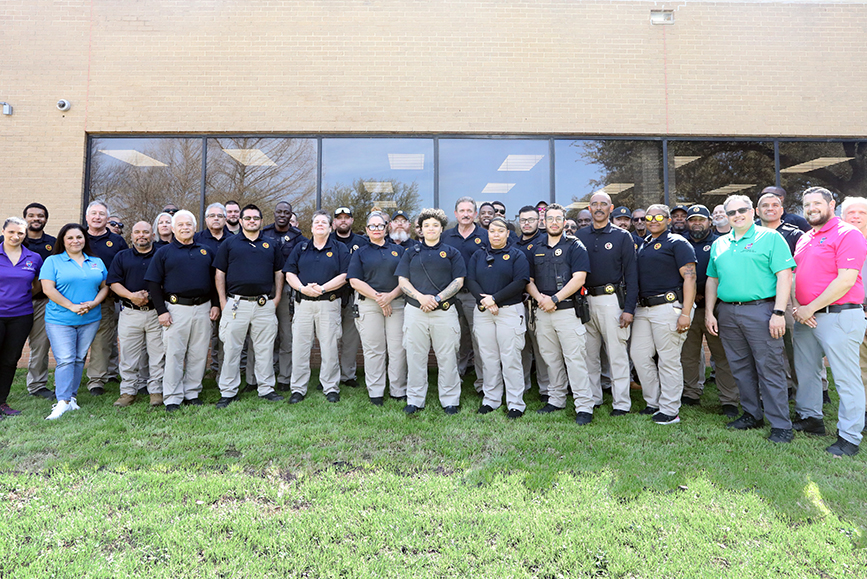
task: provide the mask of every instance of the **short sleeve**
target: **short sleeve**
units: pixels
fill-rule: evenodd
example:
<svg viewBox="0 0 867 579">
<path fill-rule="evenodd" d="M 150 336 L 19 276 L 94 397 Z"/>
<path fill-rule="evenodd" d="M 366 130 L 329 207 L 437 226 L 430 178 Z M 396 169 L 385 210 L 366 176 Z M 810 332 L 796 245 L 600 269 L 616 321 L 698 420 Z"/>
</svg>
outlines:
<svg viewBox="0 0 867 579">
<path fill-rule="evenodd" d="M 718 245 L 719 240 L 715 240 L 711 247 L 711 253 L 706 272 L 707 277 L 719 278 L 716 268 L 715 263 L 716 253 L 718 248 L 717 243 Z"/>
<path fill-rule="evenodd" d="M 282 269 L 283 273 L 292 273 L 296 275 L 299 273 L 298 266 L 298 262 L 300 258 L 301 248 L 304 244 L 296 244 L 294 248 L 293 248 Z"/>
<path fill-rule="evenodd" d="M 779 232 L 773 231 L 773 243 L 770 254 L 770 268 L 775 274 L 785 269 L 790 269 L 795 267 L 795 262 L 788 244 Z"/>
<path fill-rule="evenodd" d="M 859 231 L 853 229 L 843 233 L 839 238 L 838 245 L 838 249 L 836 253 L 836 265 L 837 269 L 856 269 L 861 270 L 867 255 L 867 241 Z"/>
<path fill-rule="evenodd" d="M 584 244 L 579 241 L 581 240 L 576 240 L 569 248 L 570 253 L 569 260 L 570 269 L 573 274 L 577 272 L 591 272 L 591 266 L 588 252 Z"/>
<path fill-rule="evenodd" d="M 350 253 L 343 243 L 338 243 L 339 272 L 338 275 L 347 273 L 350 261 Z"/>
<path fill-rule="evenodd" d="M 361 256 L 362 251 L 360 250 L 353 253 L 350 258 L 350 262 L 347 271 L 347 279 L 359 279 L 363 280 L 363 266 Z"/>
<path fill-rule="evenodd" d="M 678 269 L 683 267 L 688 264 L 697 262 L 693 246 L 683 238 L 673 241 L 673 251 Z"/>
<path fill-rule="evenodd" d="M 409 248 L 404 252 L 398 265 L 395 271 L 395 275 L 399 277 L 410 278 L 410 264 L 413 256 L 416 252 L 414 248 Z"/>
<path fill-rule="evenodd" d="M 159 284 L 163 283 L 165 275 L 165 263 L 164 265 L 165 253 L 164 248 L 161 248 L 152 259 L 145 276 L 145 280 L 149 282 L 154 282 Z"/>
<path fill-rule="evenodd" d="M 123 283 L 123 263 L 125 255 L 121 253 L 117 255 L 111 264 L 106 282 L 109 285 L 116 283 Z"/>
<path fill-rule="evenodd" d="M 228 239 L 221 243 L 217 252 L 213 259 L 213 267 L 225 273 L 228 269 L 229 249 L 228 247 L 231 239 Z"/>
<path fill-rule="evenodd" d="M 50 256 L 43 265 L 40 270 L 39 277 L 40 280 L 44 279 L 47 280 L 56 281 L 56 263 L 59 258 L 56 256 Z"/>
<path fill-rule="evenodd" d="M 452 248 L 450 254 L 450 258 L 452 266 L 452 279 L 460 278 L 465 278 L 467 275 L 467 266 L 463 257 L 459 250 Z"/>
<path fill-rule="evenodd" d="M 514 279 L 529 282 L 530 276 L 530 270 L 529 261 L 522 251 L 519 250 L 515 252 L 514 273 Z"/>
</svg>

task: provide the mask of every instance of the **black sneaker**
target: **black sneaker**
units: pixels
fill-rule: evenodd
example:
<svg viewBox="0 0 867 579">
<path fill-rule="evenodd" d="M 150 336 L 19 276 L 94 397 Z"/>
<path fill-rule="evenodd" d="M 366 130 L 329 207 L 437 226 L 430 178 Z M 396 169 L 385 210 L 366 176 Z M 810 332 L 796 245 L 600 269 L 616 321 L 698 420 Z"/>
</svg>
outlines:
<svg viewBox="0 0 867 579">
<path fill-rule="evenodd" d="M 775 443 L 791 443 L 794 437 L 793 430 L 789 429 L 771 428 L 770 434 L 768 438 L 769 441 Z"/>
<path fill-rule="evenodd" d="M 655 423 L 662 425 L 675 424 L 680 422 L 680 419 L 678 415 L 673 416 L 665 414 L 661 412 L 657 412 L 652 418 Z"/>
<path fill-rule="evenodd" d="M 279 395 L 272 391 L 272 392 L 262 396 L 259 396 L 260 399 L 274 402 L 278 402 L 284 400 L 283 396 Z"/>
<path fill-rule="evenodd" d="M 278 391 L 283 392 L 287 392 L 291 390 L 291 388 L 289 384 L 283 383 L 279 383 L 279 381 L 276 385 L 275 389 Z"/>
<path fill-rule="evenodd" d="M 563 410 L 565 407 L 558 407 L 553 405 L 547 402 L 544 407 L 536 411 L 539 414 L 545 414 Z"/>
<path fill-rule="evenodd" d="M 202 406 L 203 402 L 198 398 L 195 398 L 191 399 L 185 399 L 183 402 L 184 405 L 191 406 Z"/>
<path fill-rule="evenodd" d="M 403 412 L 407 414 L 408 415 L 412 415 L 423 410 L 423 407 L 416 407 L 418 406 L 408 404 L 408 405 L 404 407 Z"/>
<path fill-rule="evenodd" d="M 104 394 L 106 390 L 102 387 L 95 387 L 89 390 L 90 395 L 95 396 L 100 396 Z"/>
<path fill-rule="evenodd" d="M 316 388 L 317 390 L 321 391 L 323 390 L 323 386 L 321 382 L 318 382 Z"/>
<path fill-rule="evenodd" d="M 586 425 L 591 423 L 593 418 L 593 414 L 586 412 L 577 412 L 575 422 L 579 425 Z"/>
<path fill-rule="evenodd" d="M 832 403 L 830 398 L 829 393 L 826 389 L 824 392 L 823 390 L 823 405 Z"/>
<path fill-rule="evenodd" d="M 618 409 L 612 409 L 611 413 L 610 411 L 610 416 L 615 417 L 627 415 L 629 414 L 629 411 Z"/>
<path fill-rule="evenodd" d="M 383 406 L 384 404 L 384 397 L 370 397 L 370 401 L 372 405 L 379 406 Z"/>
<path fill-rule="evenodd" d="M 803 432 L 807 434 L 822 436 L 826 435 L 826 430 L 823 419 L 812 417 L 807 418 L 799 418 L 793 421 L 793 429 Z"/>
<path fill-rule="evenodd" d="M 443 408 L 445 414 L 450 415 L 455 415 L 460 412 L 460 408 L 459 406 L 451 405 L 452 406 L 447 406 Z"/>
<path fill-rule="evenodd" d="M 507 416 L 508 419 L 516 419 L 522 417 L 524 414 L 524 412 L 516 409 L 513 409 L 508 411 Z"/>
<path fill-rule="evenodd" d="M 340 394 L 337 392 L 331 392 L 327 394 L 326 395 L 326 400 L 330 403 L 336 403 L 340 401 Z"/>
<path fill-rule="evenodd" d="M 166 408 L 166 411 L 170 413 L 178 411 L 180 409 L 180 405 L 178 404 L 167 404 L 165 408 Z"/>
<path fill-rule="evenodd" d="M 543 394 L 541 395 L 540 396 L 540 401 L 547 404 L 549 399 L 549 397 L 547 394 Z"/>
<path fill-rule="evenodd" d="M 853 456 L 859 452 L 859 446 L 847 441 L 838 435 L 837 441 L 825 450 L 835 456 Z"/>
<path fill-rule="evenodd" d="M 483 405 L 478 408 L 477 413 L 482 415 L 487 414 L 494 411 L 494 410 L 495 409 L 488 405 Z"/>
<path fill-rule="evenodd" d="M 216 404 L 216 409 L 223 409 L 236 400 L 236 397 L 221 397 Z"/>
<path fill-rule="evenodd" d="M 700 406 L 700 399 L 696 398 L 691 398 L 686 396 L 682 396 L 681 401 L 683 405 L 690 406 Z"/>
<path fill-rule="evenodd" d="M 292 393 L 289 400 L 289 404 L 295 404 L 299 403 L 305 399 L 305 395 L 299 392 L 295 392 L 293 393 Z"/>
<path fill-rule="evenodd" d="M 647 406 L 638 413 L 641 415 L 654 415 L 659 412 L 659 409 L 654 407 Z"/>
<path fill-rule="evenodd" d="M 727 424 L 726 427 L 730 429 L 744 430 L 761 428 L 765 425 L 763 419 L 758 419 L 746 412 L 744 412 L 741 417 Z"/>
<path fill-rule="evenodd" d="M 359 388 L 359 384 L 358 382 L 355 378 L 351 378 L 342 382 L 348 387 L 355 388 Z"/>
<path fill-rule="evenodd" d="M 43 387 L 29 394 L 32 396 L 36 396 L 41 397 L 48 400 L 55 400 L 55 395 L 54 391 L 50 390 L 47 388 Z"/>
<path fill-rule="evenodd" d="M 404 401 L 407 399 L 406 395 L 398 396 L 396 396 L 389 394 L 389 397 L 394 400 L 403 401 Z"/>
<path fill-rule="evenodd" d="M 738 414 L 738 409 L 736 405 L 727 404 L 723 404 L 721 408 L 722 414 L 729 418 L 737 418 Z"/>
<path fill-rule="evenodd" d="M 148 395 L 147 385 L 146 384 L 142 386 L 137 390 L 137 395 L 141 395 L 143 396 Z"/>
</svg>

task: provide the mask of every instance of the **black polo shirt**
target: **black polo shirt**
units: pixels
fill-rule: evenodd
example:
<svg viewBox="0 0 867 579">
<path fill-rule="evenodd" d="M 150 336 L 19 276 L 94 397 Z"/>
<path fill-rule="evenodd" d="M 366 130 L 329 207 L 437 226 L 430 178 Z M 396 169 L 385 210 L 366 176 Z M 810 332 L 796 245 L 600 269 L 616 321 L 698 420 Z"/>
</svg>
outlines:
<svg viewBox="0 0 867 579">
<path fill-rule="evenodd" d="M 696 298 L 696 302 L 699 306 L 703 303 L 706 283 L 707 279 L 707 269 L 710 258 L 710 252 L 711 246 L 715 240 L 720 236 L 711 228 L 705 238 L 700 241 L 695 241 L 690 235 L 686 238 L 692 246 L 696 257 L 696 271 L 697 275 L 696 284 L 697 291 Z"/>
<path fill-rule="evenodd" d="M 395 272 L 405 251 L 401 246 L 386 242 L 382 247 L 373 243 L 368 243 L 362 246 L 352 254 L 348 270 L 347 279 L 358 279 L 368 284 L 377 292 L 386 293 L 393 291 L 398 286 L 398 279 Z"/>
<path fill-rule="evenodd" d="M 301 243 L 308 240 L 303 235 L 300 229 L 290 226 L 288 230 L 284 232 L 276 231 L 276 225 L 272 224 L 262 229 L 261 235 L 272 240 L 278 244 L 280 253 L 284 264 L 289 255 L 290 255 L 296 244 Z"/>
<path fill-rule="evenodd" d="M 632 231 L 631 235 L 633 239 L 634 247 L 636 252 L 643 246 L 644 242 L 644 238 Z"/>
<path fill-rule="evenodd" d="M 23 243 L 24 247 L 36 253 L 42 257 L 43 263 L 51 255 L 56 244 L 56 238 L 52 236 L 48 235 L 43 232 L 42 236 L 36 240 L 25 236 Z M 0 243 L 3 243 L 3 236 L 0 236 Z"/>
<path fill-rule="evenodd" d="M 350 259 L 349 251 L 346 246 L 329 236 L 322 249 L 317 249 L 313 240 L 296 244 L 281 271 L 296 274 L 303 285 L 314 283 L 322 285 L 341 274 L 347 273 Z"/>
<path fill-rule="evenodd" d="M 781 218 L 782 222 L 795 226 L 803 232 L 811 231 L 811 227 L 808 222 L 805 218 L 801 216 L 796 214 L 792 214 L 784 212 Z"/>
<path fill-rule="evenodd" d="M 401 247 L 404 249 L 408 249 L 420 243 L 419 241 L 414 239 L 410 237 L 405 240 L 404 242 L 400 243 L 393 239 L 390 236 L 386 238 L 388 243 L 392 243 Z"/>
<path fill-rule="evenodd" d="M 626 294 L 624 304 L 624 311 L 633 315 L 638 296 L 638 284 L 636 260 L 636 252 L 632 235 L 628 232 L 609 223 L 601 229 L 595 229 L 593 225 L 579 229 L 576 235 L 588 251 L 591 269 L 587 276 L 585 285 L 591 287 L 601 286 L 623 282 L 626 286 Z"/>
<path fill-rule="evenodd" d="M 532 262 L 533 255 L 533 249 L 540 243 L 544 243 L 547 239 L 547 235 L 544 231 L 537 230 L 536 234 L 529 239 L 524 240 L 522 235 L 515 244 L 515 246 L 523 251 L 529 262 Z"/>
<path fill-rule="evenodd" d="M 149 266 L 157 251 L 153 245 L 148 253 L 141 253 L 134 247 L 121 251 L 116 255 L 108 272 L 106 284 L 118 283 L 131 292 L 136 292 L 148 289 L 148 283 L 145 279 Z"/>
<path fill-rule="evenodd" d="M 170 244 L 170 242 L 168 242 L 161 240 L 155 240 L 154 242 L 154 246 L 157 250 L 161 248 Z M 194 241 L 195 239 L 195 234 L 194 236 Z"/>
<path fill-rule="evenodd" d="M 168 245 L 158 249 L 148 268 L 145 279 L 149 284 L 149 290 L 156 309 L 161 315 L 167 311 L 164 301 L 164 296 L 174 294 L 184 298 L 198 298 L 210 296 L 212 305 L 219 305 L 214 285 L 213 252 L 204 245 L 194 242 L 186 246 L 175 239 Z"/>
<path fill-rule="evenodd" d="M 467 269 L 467 286 L 478 304 L 482 298 L 481 294 L 492 295 L 497 305 L 514 305 L 522 302 L 523 294 L 530 277 L 529 261 L 524 251 L 508 241 L 504 248 L 487 250 L 481 249 L 474 253 Z"/>
<path fill-rule="evenodd" d="M 682 288 L 683 280 L 679 270 L 687 264 L 696 262 L 695 252 L 691 244 L 681 236 L 667 231 L 655 239 L 649 235 L 644 245 L 639 251 L 637 257 L 639 284 L 639 296 L 643 298 L 662 294 Z"/>
<path fill-rule="evenodd" d="M 425 295 L 437 295 L 456 279 L 466 277 L 467 273 L 466 265 L 460 252 L 455 248 L 441 241 L 433 246 L 429 246 L 425 243 L 420 243 L 415 247 L 405 251 L 395 273 L 398 277 L 406 277 L 417 291 Z M 407 302 L 418 307 L 417 301 L 407 297 Z"/>
<path fill-rule="evenodd" d="M 805 232 L 792 224 L 784 222 L 775 230 L 783 236 L 789 247 L 793 256 L 798 242 L 798 241 Z"/>
<path fill-rule="evenodd" d="M 547 233 L 533 248 L 533 256 L 530 262 L 530 273 L 539 291 L 543 294 L 551 296 L 568 284 L 574 273 L 581 271 L 590 272 L 591 266 L 587 250 L 580 240 L 561 235 L 558 242 L 553 246 L 548 246 L 548 238 Z"/>
<path fill-rule="evenodd" d="M 362 246 L 368 243 L 367 238 L 363 236 L 350 231 L 349 237 L 340 237 L 335 230 L 330 234 L 330 238 L 339 241 L 345 245 L 351 255 Z"/>
<path fill-rule="evenodd" d="M 220 247 L 215 256 L 214 267 L 226 274 L 226 289 L 229 294 L 247 296 L 274 295 L 274 273 L 282 270 L 283 262 L 279 247 L 273 240 L 260 235 L 254 240 L 249 240 L 242 231 L 237 235 L 231 235 Z"/>
<path fill-rule="evenodd" d="M 194 242 L 207 246 L 215 256 L 223 242 L 235 235 L 228 228 L 224 227 L 223 234 L 219 240 L 215 238 L 209 229 L 198 232 L 194 235 Z"/>
<path fill-rule="evenodd" d="M 488 246 L 488 235 L 486 230 L 476 223 L 472 233 L 465 239 L 459 232 L 457 226 L 453 228 L 444 231 L 441 238 L 441 243 L 451 246 L 458 250 L 461 254 L 464 260 L 465 265 L 468 265 L 471 257 L 477 250 Z"/>
<path fill-rule="evenodd" d="M 113 259 L 120 251 L 128 249 L 128 245 L 122 237 L 107 229 L 102 235 L 96 236 L 87 233 L 92 252 L 102 260 L 107 270 L 109 270 Z"/>
</svg>

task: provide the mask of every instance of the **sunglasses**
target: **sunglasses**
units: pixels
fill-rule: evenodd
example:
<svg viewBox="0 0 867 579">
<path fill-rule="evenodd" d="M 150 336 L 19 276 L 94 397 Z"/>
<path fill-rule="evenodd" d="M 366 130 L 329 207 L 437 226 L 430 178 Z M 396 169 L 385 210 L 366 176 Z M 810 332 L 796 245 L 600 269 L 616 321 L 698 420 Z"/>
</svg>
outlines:
<svg viewBox="0 0 867 579">
<path fill-rule="evenodd" d="M 167 209 L 163 211 L 168 214 L 173 215 L 179 211 L 179 209 Z"/>
<path fill-rule="evenodd" d="M 109 225 L 120 228 L 124 228 L 124 224 L 120 222 L 114 221 L 109 221 Z"/>
<path fill-rule="evenodd" d="M 494 209 L 495 214 L 501 215 L 505 215 L 505 209 Z"/>
<path fill-rule="evenodd" d="M 649 223 L 652 222 L 656 221 L 657 222 L 661 222 L 665 220 L 666 218 L 665 216 L 661 214 L 656 214 L 658 215 L 646 215 L 644 219 Z"/>
<path fill-rule="evenodd" d="M 645 220 L 645 217 L 633 217 L 632 220 L 634 222 L 640 222 Z"/>
<path fill-rule="evenodd" d="M 753 208 L 749 207 L 744 207 L 733 210 L 729 210 L 725 212 L 727 216 L 731 217 L 737 214 L 745 214 L 751 210 Z"/>
</svg>

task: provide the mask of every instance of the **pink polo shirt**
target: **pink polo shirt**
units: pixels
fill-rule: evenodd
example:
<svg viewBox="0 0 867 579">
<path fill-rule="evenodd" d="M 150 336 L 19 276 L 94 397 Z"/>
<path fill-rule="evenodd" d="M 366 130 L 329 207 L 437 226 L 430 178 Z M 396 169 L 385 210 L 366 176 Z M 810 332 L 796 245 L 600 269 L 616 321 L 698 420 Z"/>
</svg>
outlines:
<svg viewBox="0 0 867 579">
<path fill-rule="evenodd" d="M 799 303 L 804 305 L 808 304 L 821 294 L 838 275 L 838 269 L 854 269 L 859 271 L 856 283 L 845 295 L 833 303 L 838 304 L 852 303 L 861 304 L 865 297 L 862 279 L 860 272 L 867 256 L 867 241 L 858 229 L 834 216 L 819 230 L 812 229 L 804 234 L 798 241 L 794 256 L 797 265 L 796 274 L 796 297 Z"/>
</svg>

